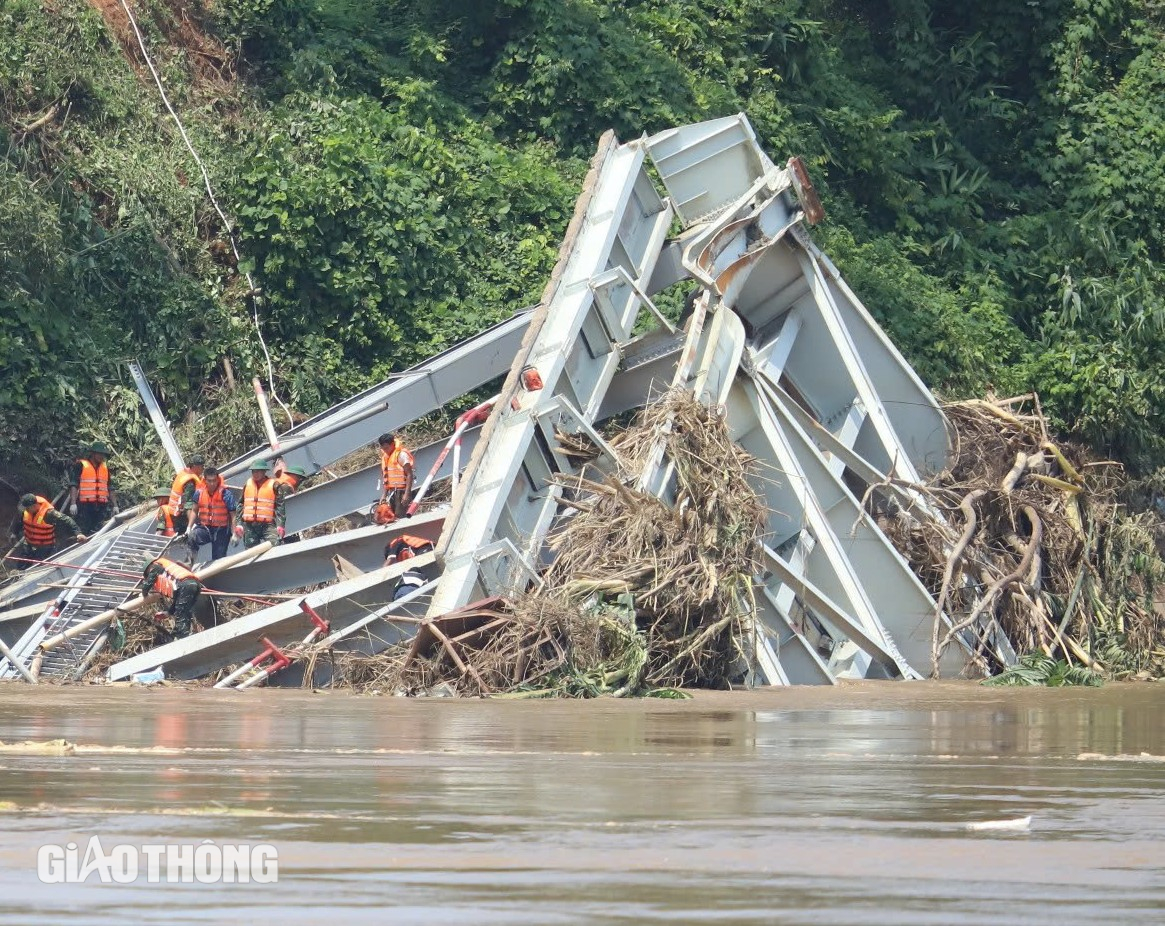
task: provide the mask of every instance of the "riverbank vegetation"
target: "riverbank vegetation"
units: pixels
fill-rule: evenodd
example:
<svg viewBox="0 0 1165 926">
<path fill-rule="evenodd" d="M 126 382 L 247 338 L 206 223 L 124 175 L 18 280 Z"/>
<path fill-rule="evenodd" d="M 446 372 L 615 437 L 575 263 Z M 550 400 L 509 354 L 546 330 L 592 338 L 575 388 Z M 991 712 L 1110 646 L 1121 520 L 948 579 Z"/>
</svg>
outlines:
<svg viewBox="0 0 1165 926">
<path fill-rule="evenodd" d="M 1165 5 L 1158 0 L 966 0 L 437 0 L 7 0 L 0 9 L 0 467 L 20 488 L 51 489 L 81 439 L 103 438 L 126 463 L 157 452 L 124 363 L 140 359 L 171 419 L 192 432 L 235 382 L 262 375 L 285 405 L 308 414 L 537 301 L 596 139 L 608 127 L 625 137 L 744 110 L 774 158 L 804 157 L 829 215 L 814 235 L 928 384 L 947 399 L 1038 393 L 1047 426 L 1136 475 L 1141 506 L 1153 503 L 1165 476 Z M 181 130 L 161 98 L 159 81 L 184 126 Z"/>
<path fill-rule="evenodd" d="M 308 413 L 537 299 L 588 155 L 607 126 L 627 136 L 745 109 L 769 152 L 804 156 L 829 210 L 820 241 L 930 385 L 950 397 L 1039 391 L 1052 426 L 1141 471 L 1157 467 L 1165 433 L 1163 267 L 1165 236 L 1165 7 L 1155 0 L 1060 0 L 1032 5 L 980 0 L 952 6 L 923 0 L 481 0 L 348 0 L 343 4 L 308 0 L 137 0 L 131 4 L 150 55 L 238 235 L 241 268 L 192 159 L 159 96 L 120 0 L 10 0 L 0 15 L 0 457 L 51 471 L 81 434 L 136 449 L 149 440 L 123 362 L 140 357 L 175 420 L 203 402 L 206 385 L 267 372 L 254 312 L 272 353 L 276 389 L 287 403 Z M 260 292 L 256 306 L 240 270 L 250 270 Z"/>
</svg>

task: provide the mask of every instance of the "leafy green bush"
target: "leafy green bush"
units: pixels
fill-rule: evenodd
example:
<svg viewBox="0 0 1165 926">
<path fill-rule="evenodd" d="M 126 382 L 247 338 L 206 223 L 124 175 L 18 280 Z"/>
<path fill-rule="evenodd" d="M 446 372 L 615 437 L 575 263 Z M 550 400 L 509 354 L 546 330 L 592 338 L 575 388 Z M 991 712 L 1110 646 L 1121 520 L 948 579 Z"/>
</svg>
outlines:
<svg viewBox="0 0 1165 926">
<path fill-rule="evenodd" d="M 1072 686 L 1099 687 L 1103 685 L 1103 677 L 1088 668 L 1070 665 L 1063 660 L 1055 660 L 1042 653 L 1031 653 L 1021 657 L 1018 663 L 995 676 L 984 680 L 981 684 L 988 686 L 1036 686 L 1057 687 Z"/>
</svg>

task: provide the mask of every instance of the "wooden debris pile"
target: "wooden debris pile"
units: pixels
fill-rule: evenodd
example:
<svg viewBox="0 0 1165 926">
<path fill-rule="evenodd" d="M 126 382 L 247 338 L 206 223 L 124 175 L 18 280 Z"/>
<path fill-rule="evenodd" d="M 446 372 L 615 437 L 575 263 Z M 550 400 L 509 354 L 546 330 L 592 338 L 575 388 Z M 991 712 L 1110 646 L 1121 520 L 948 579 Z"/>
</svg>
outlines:
<svg viewBox="0 0 1165 926">
<path fill-rule="evenodd" d="M 881 526 L 935 597 L 937 603 L 932 656 L 935 675 L 941 653 L 961 634 L 973 642 L 973 663 L 984 676 L 1001 671 L 1000 635 L 1017 654 L 1039 653 L 1117 676 L 1156 671 L 1165 666 L 1165 623 L 1154 603 L 1155 588 L 1165 577 L 1165 567 L 1156 551 L 1157 518 L 1149 513 L 1131 514 L 1121 501 L 1125 478 L 1118 463 L 1089 460 L 1083 449 L 1052 440 L 1035 395 L 1007 399 L 975 400 L 950 404 L 945 409 L 954 433 L 954 452 L 950 467 L 923 486 L 895 486 L 895 493 L 866 493 Z M 956 622 L 949 629 L 937 617 L 943 610 Z"/>
<path fill-rule="evenodd" d="M 421 695 L 443 688 L 450 693 L 467 696 L 484 696 L 531 685 L 565 666 L 568 660 L 568 648 L 575 660 L 593 661 L 591 648 L 598 645 L 597 636 L 577 624 L 577 615 L 561 610 L 515 612 L 511 602 L 496 596 L 421 623 L 415 636 L 408 642 L 375 657 L 351 652 L 336 657 L 337 685 L 368 691 Z"/>
<path fill-rule="evenodd" d="M 767 514 L 763 499 L 750 484 L 756 462 L 731 439 L 721 414 L 679 391 L 648 407 L 632 426 L 614 436 L 610 442 L 619 459 L 619 473 L 601 478 L 560 479 L 566 503 L 577 511 L 549 540 L 555 556 L 544 578 L 544 585 L 529 596 L 532 601 L 552 601 L 583 614 L 604 611 L 609 623 L 621 607 L 629 637 L 623 646 L 645 650 L 640 688 L 721 687 L 744 678 L 754 658 L 755 638 L 753 580 L 760 570 L 760 539 Z M 634 486 L 645 467 L 661 456 L 672 469 L 674 486 L 666 502 Z"/>
</svg>

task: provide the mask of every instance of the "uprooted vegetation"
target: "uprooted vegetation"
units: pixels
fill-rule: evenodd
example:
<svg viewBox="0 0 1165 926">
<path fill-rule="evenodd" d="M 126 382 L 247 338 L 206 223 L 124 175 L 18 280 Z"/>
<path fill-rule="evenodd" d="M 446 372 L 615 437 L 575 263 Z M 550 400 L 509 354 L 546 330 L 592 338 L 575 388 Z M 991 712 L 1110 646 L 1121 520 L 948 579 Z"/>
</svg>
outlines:
<svg viewBox="0 0 1165 926">
<path fill-rule="evenodd" d="M 337 683 L 366 691 L 420 693 L 439 688 L 461 695 L 506 694 L 510 697 L 624 695 L 673 692 L 680 687 L 720 687 L 746 681 L 754 655 L 755 602 L 752 598 L 765 513 L 763 501 L 748 484 L 759 476 L 755 462 L 731 442 L 718 414 L 688 398 L 669 396 L 610 438 L 619 466 L 603 474 L 589 467 L 583 477 L 559 477 L 563 506 L 574 512 L 549 540 L 555 559 L 532 590 L 464 612 L 443 627 L 426 621 L 416 640 L 376 656 L 350 654 L 338 657 Z M 1095 684 L 1102 678 L 1156 677 L 1165 669 L 1165 620 L 1154 599 L 1165 573 L 1157 545 L 1163 526 L 1155 513 L 1129 511 L 1129 485 L 1119 464 L 1093 458 L 1081 447 L 1053 441 L 1034 395 L 1008 400 L 975 400 L 946 406 L 955 444 L 949 467 L 922 486 L 896 482 L 870 487 L 864 503 L 936 600 L 933 662 L 961 636 L 972 648 L 967 674 L 994 675 L 1004 669 L 1003 653 L 1010 651 L 1023 658 L 1006 683 Z M 639 476 L 660 447 L 675 467 L 676 498 L 670 505 L 635 487 Z M 595 457 L 597 447 L 569 438 L 563 447 L 575 456 Z"/>
<path fill-rule="evenodd" d="M 564 506 L 574 511 L 549 540 L 556 558 L 535 588 L 478 615 L 477 625 L 458 624 L 455 637 L 438 627 L 435 642 L 423 640 L 373 657 L 348 655 L 338 659 L 342 683 L 364 689 L 416 693 L 444 682 L 454 693 L 474 695 L 510 692 L 516 696 L 587 696 L 671 692 L 680 687 L 725 687 L 748 676 L 756 646 L 752 578 L 759 570 L 760 539 L 765 516 L 764 502 L 749 484 L 757 463 L 730 440 L 723 417 L 689 397 L 676 393 L 649 407 L 634 424 L 610 440 L 618 461 L 605 476 L 589 467 L 581 477 L 559 477 Z M 661 450 L 675 468 L 675 496 L 669 505 L 635 485 L 646 465 Z"/>
<path fill-rule="evenodd" d="M 1036 653 L 1118 678 L 1160 674 L 1165 668 L 1165 620 L 1154 599 L 1165 574 L 1165 564 L 1157 552 L 1163 524 L 1153 512 L 1133 512 L 1125 502 L 1129 485 L 1119 464 L 1093 458 L 1081 447 L 1052 441 L 1035 395 L 1003 400 L 974 400 L 950 404 L 945 409 L 955 438 L 950 466 L 923 486 L 890 486 L 892 502 L 868 500 L 881 526 L 936 599 L 936 609 L 952 616 L 951 628 L 936 618 L 933 651 L 934 665 L 958 634 L 969 634 L 974 641 L 972 664 L 983 676 L 1002 670 L 997 654 L 1001 637 L 1018 654 Z"/>
</svg>

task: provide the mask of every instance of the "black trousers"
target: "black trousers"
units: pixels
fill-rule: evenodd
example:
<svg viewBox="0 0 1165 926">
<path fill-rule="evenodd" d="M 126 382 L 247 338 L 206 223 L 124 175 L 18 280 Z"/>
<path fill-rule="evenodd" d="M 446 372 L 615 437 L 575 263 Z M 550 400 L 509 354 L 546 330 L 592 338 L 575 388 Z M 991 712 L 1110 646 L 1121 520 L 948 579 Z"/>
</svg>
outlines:
<svg viewBox="0 0 1165 926">
<path fill-rule="evenodd" d="M 92 534 L 102 527 L 110 516 L 110 506 L 108 502 L 78 502 L 76 521 L 81 533 Z"/>
</svg>

